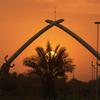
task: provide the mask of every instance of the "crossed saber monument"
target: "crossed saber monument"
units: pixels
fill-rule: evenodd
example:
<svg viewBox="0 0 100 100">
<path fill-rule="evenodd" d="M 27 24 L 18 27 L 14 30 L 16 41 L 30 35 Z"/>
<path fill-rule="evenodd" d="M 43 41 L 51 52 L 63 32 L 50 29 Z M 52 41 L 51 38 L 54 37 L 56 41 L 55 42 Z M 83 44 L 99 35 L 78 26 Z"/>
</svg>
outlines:
<svg viewBox="0 0 100 100">
<path fill-rule="evenodd" d="M 34 41 L 41 35 L 49 29 L 54 26 L 56 26 L 64 31 L 79 42 L 80 43 L 89 51 L 99 60 L 100 60 L 100 54 L 92 47 L 85 41 L 80 37 L 73 32 L 69 29 L 62 25 L 60 23 L 64 21 L 64 19 L 60 19 L 55 21 L 50 20 L 46 20 L 47 24 L 48 22 L 49 24 L 43 28 L 32 37 L 21 46 L 8 60 L 7 58 L 8 56 L 5 57 L 5 61 L 7 62 L 3 63 L 3 64 L 0 69 L 0 73 L 3 74 L 7 74 L 9 72 L 10 68 L 14 66 L 14 63 L 12 66 L 11 64 L 17 57 L 19 55 L 23 52 L 25 48 L 26 48 Z"/>
</svg>

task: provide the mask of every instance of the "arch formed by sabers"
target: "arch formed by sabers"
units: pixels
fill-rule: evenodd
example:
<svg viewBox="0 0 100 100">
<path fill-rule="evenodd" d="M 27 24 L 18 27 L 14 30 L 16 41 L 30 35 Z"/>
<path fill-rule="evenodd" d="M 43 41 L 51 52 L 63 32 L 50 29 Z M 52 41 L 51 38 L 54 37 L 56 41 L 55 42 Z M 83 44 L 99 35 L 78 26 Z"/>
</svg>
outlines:
<svg viewBox="0 0 100 100">
<path fill-rule="evenodd" d="M 64 21 L 63 19 L 59 19 L 61 20 L 54 21 L 50 20 L 46 20 L 47 24 L 48 23 L 50 24 L 48 25 L 42 29 L 38 32 L 26 42 L 11 56 L 8 60 L 6 58 L 6 63 L 4 63 L 1 67 L 0 72 L 4 73 L 8 73 L 10 68 L 10 67 L 14 67 L 10 64 L 16 59 L 17 56 L 21 54 L 22 50 L 23 52 L 25 48 L 26 48 L 35 40 L 41 35 L 49 29 L 54 26 L 56 26 L 64 31 L 70 35 L 74 38 L 79 42 L 86 48 L 97 58 L 100 60 L 100 54 L 98 52 L 97 53 L 95 49 L 90 46 L 90 45 L 77 35 L 73 32 L 67 28 L 60 24 L 60 23 Z"/>
</svg>

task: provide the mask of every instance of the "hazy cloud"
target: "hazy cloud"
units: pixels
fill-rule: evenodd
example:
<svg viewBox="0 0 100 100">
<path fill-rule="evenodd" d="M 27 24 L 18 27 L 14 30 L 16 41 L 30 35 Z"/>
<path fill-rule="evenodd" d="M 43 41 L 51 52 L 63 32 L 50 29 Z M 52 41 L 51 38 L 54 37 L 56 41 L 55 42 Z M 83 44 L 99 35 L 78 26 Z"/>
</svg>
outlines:
<svg viewBox="0 0 100 100">
<path fill-rule="evenodd" d="M 30 12 L 31 10 L 33 14 L 34 11 L 34 13 L 42 10 L 48 11 L 48 9 L 54 9 L 52 8 L 56 5 L 60 13 L 61 11 L 63 12 L 78 13 L 94 13 L 98 14 L 100 13 L 99 9 L 100 11 L 100 0 L 75 0 L 77 1 L 71 0 L 0 0 L 0 4 L 1 12 L 3 11 L 1 10 L 14 10 L 14 8 L 16 13 L 16 10 L 20 12 L 21 10 L 24 11 L 26 10 L 27 12 L 27 8 Z"/>
</svg>

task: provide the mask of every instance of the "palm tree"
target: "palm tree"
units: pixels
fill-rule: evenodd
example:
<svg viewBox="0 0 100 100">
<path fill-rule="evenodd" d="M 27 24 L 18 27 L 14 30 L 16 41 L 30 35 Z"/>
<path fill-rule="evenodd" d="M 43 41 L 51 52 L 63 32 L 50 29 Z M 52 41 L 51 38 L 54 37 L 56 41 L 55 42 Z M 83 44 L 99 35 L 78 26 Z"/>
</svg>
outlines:
<svg viewBox="0 0 100 100">
<path fill-rule="evenodd" d="M 48 41 L 47 46 L 45 51 L 42 47 L 38 47 L 36 48 L 37 56 L 34 56 L 28 57 L 24 59 L 23 64 L 32 68 L 35 73 L 42 77 L 42 80 L 46 90 L 47 95 L 50 97 L 51 97 L 55 95 L 54 84 L 55 86 L 54 81 L 54 80 L 59 77 L 66 78 L 66 77 L 65 73 L 68 72 L 72 72 L 74 68 L 74 65 L 72 63 L 72 58 L 71 60 L 68 56 L 68 53 L 66 53 L 66 49 L 63 47 L 59 48 L 60 46 L 61 45 L 57 45 L 55 49 L 52 49 L 50 42 L 49 43 Z"/>
</svg>

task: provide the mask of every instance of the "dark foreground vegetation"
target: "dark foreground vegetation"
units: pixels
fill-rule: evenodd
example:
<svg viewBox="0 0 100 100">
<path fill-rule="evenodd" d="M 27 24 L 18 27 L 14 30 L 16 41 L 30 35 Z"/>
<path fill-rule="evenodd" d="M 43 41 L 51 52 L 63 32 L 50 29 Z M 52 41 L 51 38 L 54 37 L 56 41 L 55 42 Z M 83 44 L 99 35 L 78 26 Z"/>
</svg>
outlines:
<svg viewBox="0 0 100 100">
<path fill-rule="evenodd" d="M 11 73 L 13 74 L 10 74 L 5 77 L 0 78 L 0 100 L 44 100 L 45 93 L 44 91 L 45 89 L 42 84 L 41 79 L 40 77 L 35 74 L 32 73 L 24 74 L 17 75 L 16 73 Z M 83 82 L 76 79 L 72 79 L 71 81 L 67 82 L 63 79 L 57 79 L 55 82 L 55 86 L 56 98 L 61 98 L 60 99 L 61 100 L 95 100 L 95 81 Z M 99 82 L 99 94 L 97 95 L 100 95 L 100 79 Z M 58 100 L 60 100 L 58 99 L 56 99 Z"/>
</svg>

